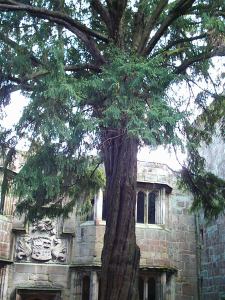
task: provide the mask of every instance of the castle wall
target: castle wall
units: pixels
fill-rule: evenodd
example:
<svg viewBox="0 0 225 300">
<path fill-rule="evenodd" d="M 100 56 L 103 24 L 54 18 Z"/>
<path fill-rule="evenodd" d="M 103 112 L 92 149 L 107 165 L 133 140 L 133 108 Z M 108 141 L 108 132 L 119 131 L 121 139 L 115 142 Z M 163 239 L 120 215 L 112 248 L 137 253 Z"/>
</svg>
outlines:
<svg viewBox="0 0 225 300">
<path fill-rule="evenodd" d="M 210 297 L 211 300 L 221 300 L 225 299 L 225 225 L 224 214 L 217 219 L 215 223 L 207 226 L 202 224 L 202 245 L 201 258 L 202 294 L 202 299 L 206 300 Z"/>
<path fill-rule="evenodd" d="M 33 293 L 42 294 L 45 299 L 82 300 L 82 294 L 86 292 L 90 300 L 97 300 L 99 291 L 100 279 L 101 253 L 103 245 L 105 222 L 102 218 L 103 201 L 101 193 L 95 197 L 94 218 L 90 221 L 79 221 L 73 213 L 68 221 L 54 221 L 40 222 L 26 227 L 18 220 L 13 220 L 14 231 L 12 235 L 12 225 L 9 219 L 4 235 L 7 242 L 13 241 L 6 251 L 7 255 L 12 252 L 13 264 L 8 266 L 7 281 L 7 296 L 3 300 L 23 300 Z M 141 250 L 140 273 L 140 278 L 144 288 L 144 299 L 147 299 L 148 287 L 152 279 L 155 284 L 154 296 L 156 300 L 198 300 L 197 283 L 197 263 L 195 233 L 195 218 L 189 211 L 191 199 L 190 195 L 186 195 L 177 189 L 174 175 L 165 165 L 139 162 L 138 169 L 138 188 L 147 194 L 151 189 L 158 191 L 159 204 L 156 208 L 157 218 L 161 223 L 156 224 L 138 223 L 136 227 L 137 242 Z"/>
<path fill-rule="evenodd" d="M 216 221 L 215 219 L 207 225 L 201 215 L 200 222 L 200 232 L 199 241 L 201 244 L 201 284 L 202 300 L 207 300 L 225 300 L 225 216 L 223 212 Z M 225 143 L 220 135 L 215 135 L 212 140 L 212 144 L 208 146 L 202 145 L 201 154 L 205 157 L 207 169 L 225 180 Z"/>
<path fill-rule="evenodd" d="M 176 300 L 184 299 L 185 300 L 194 299 L 198 299 L 198 287 L 197 250 L 195 230 L 195 216 L 190 213 L 190 196 L 182 194 L 179 190 L 173 190 L 171 197 L 170 217 L 171 215 L 170 224 L 170 238 L 168 251 L 169 251 L 171 260 L 178 270 L 176 284 Z"/>
<path fill-rule="evenodd" d="M 141 253 L 140 268 L 143 275 L 155 276 L 155 278 L 160 280 L 161 290 L 163 283 L 163 276 L 166 276 L 165 290 L 171 290 L 160 299 L 159 295 L 157 299 L 191 300 L 198 299 L 198 293 L 197 284 L 198 280 L 196 246 L 195 216 L 190 214 L 189 207 L 190 209 L 191 199 L 190 195 L 186 195 L 176 187 L 176 181 L 173 173 L 171 173 L 165 165 L 139 162 L 138 169 L 138 181 L 143 185 L 149 182 L 154 183 L 154 187 L 158 184 L 164 186 L 169 184 L 172 192 L 165 193 L 164 224 L 136 224 L 136 230 L 137 242 L 140 248 Z M 101 265 L 101 256 L 105 227 L 105 221 L 99 219 L 94 221 L 88 221 L 79 223 L 77 227 L 71 263 L 76 270 L 86 266 L 96 268 Z M 175 285 L 171 289 L 171 284 Z M 174 288 L 175 292 L 170 291 Z"/>
</svg>

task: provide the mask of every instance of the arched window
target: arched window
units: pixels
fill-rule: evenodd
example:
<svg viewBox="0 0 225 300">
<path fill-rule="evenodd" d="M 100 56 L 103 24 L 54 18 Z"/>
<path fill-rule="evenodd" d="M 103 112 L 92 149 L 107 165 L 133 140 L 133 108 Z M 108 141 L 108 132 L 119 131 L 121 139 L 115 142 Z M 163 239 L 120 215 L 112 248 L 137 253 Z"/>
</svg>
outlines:
<svg viewBox="0 0 225 300">
<path fill-rule="evenodd" d="M 156 283 L 154 278 L 149 278 L 148 281 L 148 300 L 155 300 L 156 288 Z"/>
<path fill-rule="evenodd" d="M 145 195 L 142 191 L 138 192 L 137 201 L 137 223 L 144 223 L 144 209 L 145 205 L 144 201 L 145 199 Z"/>
<path fill-rule="evenodd" d="M 155 224 L 156 222 L 155 214 L 156 208 L 156 197 L 155 193 L 151 192 L 150 194 L 149 192 L 148 199 L 148 224 Z"/>
</svg>

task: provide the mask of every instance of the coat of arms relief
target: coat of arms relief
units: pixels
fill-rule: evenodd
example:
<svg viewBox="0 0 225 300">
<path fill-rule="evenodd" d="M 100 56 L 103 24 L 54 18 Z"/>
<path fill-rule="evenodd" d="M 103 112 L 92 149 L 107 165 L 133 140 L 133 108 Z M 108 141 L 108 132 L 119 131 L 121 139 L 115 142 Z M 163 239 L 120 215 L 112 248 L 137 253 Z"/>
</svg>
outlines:
<svg viewBox="0 0 225 300">
<path fill-rule="evenodd" d="M 28 235 L 21 236 L 17 238 L 16 249 L 16 257 L 17 261 L 25 261 L 29 262 L 33 261 L 46 262 L 62 262 L 60 263 L 66 262 L 67 256 L 67 245 L 65 240 L 57 238 L 56 235 L 55 226 L 52 220 L 41 220 L 34 223 L 30 231 L 30 234 Z"/>
</svg>

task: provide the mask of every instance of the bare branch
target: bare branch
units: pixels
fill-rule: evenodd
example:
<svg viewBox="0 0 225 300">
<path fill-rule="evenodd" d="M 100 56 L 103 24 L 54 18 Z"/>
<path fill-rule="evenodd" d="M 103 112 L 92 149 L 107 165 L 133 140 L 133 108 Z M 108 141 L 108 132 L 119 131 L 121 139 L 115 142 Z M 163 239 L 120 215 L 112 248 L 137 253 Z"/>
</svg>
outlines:
<svg viewBox="0 0 225 300">
<path fill-rule="evenodd" d="M 168 14 L 168 15 L 155 34 L 151 39 L 148 44 L 146 48 L 142 51 L 142 54 L 145 56 L 149 55 L 153 49 L 160 39 L 164 34 L 167 30 L 169 26 L 181 16 L 186 14 L 188 11 L 192 6 L 195 1 L 196 0 L 179 0 L 177 3 Z"/>
</svg>

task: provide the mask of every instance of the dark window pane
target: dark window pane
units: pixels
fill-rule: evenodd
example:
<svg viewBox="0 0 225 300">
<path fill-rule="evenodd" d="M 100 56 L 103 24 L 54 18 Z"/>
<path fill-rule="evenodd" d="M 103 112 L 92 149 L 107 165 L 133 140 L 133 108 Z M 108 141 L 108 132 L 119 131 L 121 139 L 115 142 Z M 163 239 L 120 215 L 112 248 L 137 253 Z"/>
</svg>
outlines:
<svg viewBox="0 0 225 300">
<path fill-rule="evenodd" d="M 137 223 L 144 223 L 144 193 L 142 192 L 138 192 L 137 203 Z"/>
<path fill-rule="evenodd" d="M 156 197 L 155 193 L 150 193 L 148 197 L 148 224 L 155 224 L 155 203 Z"/>
<path fill-rule="evenodd" d="M 102 216 L 102 220 L 106 220 L 107 214 L 107 205 L 106 200 L 105 193 L 103 193 L 103 203 Z"/>
<path fill-rule="evenodd" d="M 101 279 L 99 276 L 99 281 L 98 294 L 98 300 L 102 299 L 101 298 Z"/>
<path fill-rule="evenodd" d="M 82 300 L 89 300 L 90 286 L 90 277 L 88 276 L 84 276 L 83 278 L 82 293 Z"/>
<path fill-rule="evenodd" d="M 148 283 L 148 300 L 155 300 L 155 296 L 156 288 L 155 279 L 153 278 L 149 278 Z"/>
<path fill-rule="evenodd" d="M 139 300 L 144 300 L 144 281 L 140 276 L 139 281 L 138 287 L 139 289 Z"/>
</svg>

